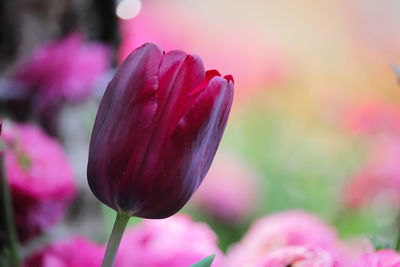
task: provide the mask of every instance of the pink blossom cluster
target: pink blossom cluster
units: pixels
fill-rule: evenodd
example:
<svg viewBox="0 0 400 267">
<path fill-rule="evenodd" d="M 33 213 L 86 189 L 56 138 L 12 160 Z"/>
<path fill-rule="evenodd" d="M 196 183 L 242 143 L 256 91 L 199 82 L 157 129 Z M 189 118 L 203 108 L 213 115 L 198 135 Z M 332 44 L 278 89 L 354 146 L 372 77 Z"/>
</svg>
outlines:
<svg viewBox="0 0 400 267">
<path fill-rule="evenodd" d="M 5 170 L 10 188 L 15 220 L 20 240 L 25 241 L 39 234 L 62 219 L 66 212 L 67 208 L 75 196 L 76 191 L 74 180 L 73 172 L 59 142 L 48 136 L 37 126 L 26 124 L 13 124 L 8 122 L 4 125 L 1 140 L 6 144 L 5 155 Z"/>
<path fill-rule="evenodd" d="M 23 267 L 97 267 L 101 265 L 102 257 L 104 253 L 104 247 L 100 245 L 87 240 L 81 237 L 77 237 L 66 241 L 62 241 L 58 243 L 55 243 L 44 248 L 30 256 L 24 263 Z"/>
<path fill-rule="evenodd" d="M 400 167 L 399 163 L 400 153 L 400 138 L 382 138 L 375 141 L 371 144 L 368 155 L 367 162 L 356 172 L 348 183 L 345 189 L 345 197 L 346 205 L 350 207 L 357 208 L 369 203 L 377 197 L 383 195 L 392 203 L 398 203 L 400 196 Z"/>
<path fill-rule="evenodd" d="M 263 217 L 257 220 L 239 242 L 231 246 L 225 256 L 219 248 L 216 235 L 207 224 L 196 222 L 186 215 L 178 215 L 162 220 L 146 220 L 128 229 L 122 241 L 116 262 L 116 267 L 152 266 L 163 267 L 188 266 L 212 254 L 217 254 L 212 266 L 219 267 L 247 266 L 252 267 L 362 267 L 400 267 L 400 255 L 396 252 L 388 249 L 374 252 L 371 248 L 360 251 L 340 239 L 333 228 L 314 215 L 304 211 L 287 211 Z M 6 144 L 4 153 L 7 173 L 10 186 L 18 234 L 21 240 L 25 241 L 46 230 L 62 218 L 73 198 L 76 190 L 73 181 L 73 173 L 59 143 L 45 134 L 37 127 L 33 125 L 5 122 L 0 140 Z M 59 242 L 55 242 L 29 255 L 24 262 L 24 267 L 91 267 L 100 266 L 105 250 L 105 244 L 98 244 L 79 237 Z M 376 147 L 375 158 L 370 162 L 377 165 L 373 169 L 379 169 L 376 175 L 383 174 L 396 176 L 397 164 L 400 148 L 382 138 L 381 143 Z M 225 159 L 216 164 L 216 177 L 226 175 L 238 180 L 239 188 L 245 188 L 242 177 L 249 177 L 246 168 L 223 168 L 235 165 L 234 161 L 230 161 Z M 214 211 L 231 214 L 225 218 L 235 218 L 232 214 L 244 217 L 244 213 L 227 212 L 234 210 L 228 201 Z M 214 194 L 230 196 L 223 191 L 214 190 Z M 387 184 L 387 187 L 395 188 L 395 184 Z M 210 194 L 211 201 L 218 202 Z M 387 158 L 388 153 L 393 156 Z"/>
<path fill-rule="evenodd" d="M 62 101 L 78 102 L 86 98 L 93 90 L 100 77 L 109 67 L 111 54 L 107 47 L 98 43 L 86 43 L 80 34 L 75 33 L 57 41 L 54 41 L 37 48 L 32 54 L 19 64 L 13 76 L 14 79 L 24 84 L 28 90 L 30 95 L 34 95 L 39 108 L 55 105 Z"/>
<path fill-rule="evenodd" d="M 130 227 L 124 237 L 115 263 L 115 267 L 183 267 L 188 266 L 212 254 L 217 254 L 212 266 L 229 267 L 233 266 L 254 267 L 359 267 L 400 267 L 400 254 L 391 250 L 369 251 L 350 256 L 350 251 L 338 237 L 333 229 L 315 216 L 303 211 L 289 211 L 264 217 L 255 222 L 246 235 L 224 255 L 218 248 L 216 234 L 205 224 L 194 221 L 185 215 L 176 215 L 170 218 L 162 220 L 146 220 L 139 224 Z M 52 244 L 34 253 L 26 259 L 24 267 L 98 267 L 105 251 L 105 245 L 99 245 L 81 238 L 76 238 L 71 240 Z"/>
<path fill-rule="evenodd" d="M 225 266 L 228 267 L 238 266 L 261 267 L 355 267 L 396 267 L 400 266 L 400 254 L 391 250 L 385 250 L 374 252 L 370 248 L 360 250 L 361 244 L 356 244 L 350 245 L 339 239 L 334 229 L 312 214 L 302 211 L 288 211 L 264 217 L 255 222 L 240 242 L 231 247 L 226 257 Z"/>
<path fill-rule="evenodd" d="M 400 133 L 400 109 L 387 103 L 373 101 L 360 104 L 356 104 L 346 110 L 343 117 L 343 124 L 345 128 L 356 134 L 361 135 L 369 136 L 371 137 L 383 134 L 388 135 L 396 134 Z"/>
<path fill-rule="evenodd" d="M 346 129 L 367 141 L 368 149 L 366 162 L 351 176 L 349 181 L 346 185 L 344 192 L 345 203 L 347 207 L 358 208 L 371 202 L 379 196 L 384 195 L 389 197 L 390 202 L 397 203 L 400 197 L 400 164 L 397 163 L 400 156 L 400 140 L 399 136 L 400 130 L 400 109 L 387 103 L 373 101 L 354 106 L 346 111 L 343 120 Z"/>
<path fill-rule="evenodd" d="M 389 250 L 374 252 L 369 250 L 367 254 L 356 253 L 338 237 L 334 229 L 312 214 L 302 211 L 288 211 L 260 218 L 253 224 L 241 241 L 233 245 L 224 256 L 219 248 L 217 237 L 207 224 L 193 221 L 189 216 L 179 215 L 163 220 L 146 220 L 139 224 L 128 229 L 120 247 L 116 263 L 116 267 L 151 266 L 169 267 L 188 266 L 212 254 L 217 254 L 213 266 L 230 267 L 236 266 L 275 267 L 295 266 L 300 267 L 358 267 L 362 266 L 383 267 L 396 267 L 400 262 L 400 257 L 396 252 Z M 19 237 L 24 241 L 47 229 L 62 218 L 75 193 L 72 171 L 59 143 L 42 132 L 37 126 L 6 123 L 1 138 L 6 145 L 5 157 Z M 32 254 L 25 260 L 24 267 L 62 267 L 66 266 L 79 267 L 99 266 L 105 250 L 105 244 L 96 244 L 80 237 L 68 241 L 56 242 Z M 231 172 L 220 166 L 232 166 L 234 161 L 222 160 L 216 166 L 216 177 L 226 175 L 242 182 L 241 177 L 248 177 L 248 173 L 239 167 Z M 392 145 L 393 161 L 374 161 L 389 172 L 396 163 L 397 150 Z M 233 210 L 229 204 L 224 203 L 219 207 L 221 212 Z M 226 195 L 224 191 L 215 190 L 217 194 Z M 244 188 L 243 182 L 239 187 Z"/>
<path fill-rule="evenodd" d="M 280 267 L 284 266 L 311 267 L 319 267 L 338 266 L 338 263 L 334 259 L 328 252 L 320 249 L 314 249 L 304 246 L 288 246 L 274 251 L 268 254 L 260 260 L 257 266 L 262 267 Z"/>
<path fill-rule="evenodd" d="M 121 244 L 117 260 L 116 265 L 120 267 L 142 267 L 161 266 L 165 267 L 182 266 L 189 266 L 212 254 L 217 254 L 213 266 L 220 266 L 223 259 L 222 253 L 218 247 L 217 242 L 217 237 L 207 224 L 195 222 L 189 217 L 184 215 L 177 215 L 167 219 L 161 220 L 148 220 L 139 225 L 128 230 Z"/>
<path fill-rule="evenodd" d="M 304 258 L 306 254 L 310 253 L 314 255 L 313 258 L 329 261 L 338 265 L 346 260 L 346 254 L 333 228 L 327 225 L 314 215 L 301 211 L 290 211 L 267 216 L 257 220 L 252 226 L 240 242 L 231 247 L 227 256 L 227 260 L 226 264 L 228 267 L 239 266 L 269 266 L 267 265 L 262 265 L 264 261 L 272 261 L 273 262 L 291 259 Z M 324 255 L 328 255 L 327 259 L 324 259 Z M 325 266 L 337 266 L 335 265 L 322 265 Z"/>
<path fill-rule="evenodd" d="M 212 266 L 222 266 L 223 256 L 217 245 L 217 238 L 215 234 L 206 224 L 196 222 L 184 215 L 178 215 L 164 220 L 144 221 L 140 224 L 132 227 L 128 229 L 127 233 L 124 237 L 117 256 L 116 267 L 182 267 L 191 265 L 212 254 L 216 254 L 215 260 Z M 25 267 L 99 267 L 105 250 L 105 245 L 99 245 L 85 240 L 81 238 L 71 239 L 71 240 L 53 244 L 34 253 L 25 261 Z"/>
<path fill-rule="evenodd" d="M 366 253 L 360 257 L 356 261 L 352 266 L 353 267 L 400 267 L 400 254 L 392 250 L 387 249 L 374 252 Z"/>
</svg>

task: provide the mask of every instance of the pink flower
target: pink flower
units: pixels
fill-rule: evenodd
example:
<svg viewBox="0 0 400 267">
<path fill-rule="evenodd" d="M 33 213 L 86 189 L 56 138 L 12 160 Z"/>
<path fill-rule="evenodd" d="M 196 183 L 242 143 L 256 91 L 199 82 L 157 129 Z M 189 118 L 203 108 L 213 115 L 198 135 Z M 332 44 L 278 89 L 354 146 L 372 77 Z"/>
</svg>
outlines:
<svg viewBox="0 0 400 267">
<path fill-rule="evenodd" d="M 364 254 L 351 266 L 353 267 L 400 267 L 400 254 L 392 250 L 386 249 L 382 250 Z"/>
<path fill-rule="evenodd" d="M 82 36 L 78 34 L 73 34 L 62 39 L 44 45 L 38 48 L 23 62 L 18 67 L 13 78 L 25 84 L 31 91 L 29 94 L 35 96 L 39 109 L 57 104 L 61 101 L 67 101 L 76 102 L 84 100 L 92 91 L 100 76 L 109 68 L 110 52 L 104 45 L 97 43 L 85 43 Z"/>
<path fill-rule="evenodd" d="M 206 66 L 212 66 L 223 73 L 231 73 L 235 78 L 235 82 L 241 87 L 234 93 L 241 98 L 254 94 L 258 90 L 264 89 L 280 82 L 288 76 L 289 70 L 287 60 L 281 48 L 274 39 L 268 36 L 265 29 L 256 25 L 233 25 L 229 21 L 217 24 L 212 23 L 211 14 L 202 17 L 199 12 L 190 9 L 184 4 L 170 1 L 166 2 L 160 1 L 153 3 L 149 1 L 143 1 L 143 7 L 139 15 L 133 19 L 120 21 L 122 38 L 120 50 L 120 62 L 134 49 L 145 42 L 153 42 L 158 44 L 166 50 L 178 49 L 186 51 L 191 51 L 196 54 L 202 55 Z M 229 40 L 229 45 L 226 45 L 227 35 Z M 251 43 L 247 40 L 258 40 Z"/>
<path fill-rule="evenodd" d="M 289 266 L 296 267 L 335 267 L 339 265 L 334 259 L 330 253 L 324 250 L 318 249 L 312 249 L 307 247 L 301 246 L 288 246 L 274 251 L 270 253 L 261 260 L 259 264 L 255 265 L 258 267 L 285 267 Z"/>
<path fill-rule="evenodd" d="M 133 227 L 127 231 L 123 238 L 117 258 L 116 267 L 173 267 L 188 266 L 212 254 L 216 254 L 216 258 L 214 262 L 213 266 L 217 266 L 221 260 L 222 254 L 217 245 L 217 238 L 213 231 L 205 224 L 194 222 L 188 217 L 184 215 L 177 215 L 167 219 L 159 220 L 146 220 L 140 225 Z"/>
<path fill-rule="evenodd" d="M 83 238 L 78 237 L 61 243 L 56 243 L 44 248 L 30 256 L 24 263 L 23 267 L 99 267 L 101 264 L 102 258 L 104 254 L 104 248 Z"/>
<path fill-rule="evenodd" d="M 259 177 L 243 160 L 222 154 L 218 154 L 215 159 L 203 183 L 192 199 L 193 203 L 216 218 L 227 222 L 234 223 L 239 222 L 251 213 L 257 205 L 260 197 L 259 186 Z"/>
<path fill-rule="evenodd" d="M 400 134 L 400 109 L 396 107 L 390 105 L 386 103 L 382 103 L 374 101 L 369 103 L 360 104 L 353 107 L 347 109 L 344 114 L 343 121 L 346 128 L 357 134 L 369 136 L 375 136 L 379 134 Z"/>
<path fill-rule="evenodd" d="M 395 137 L 391 138 L 383 138 L 375 140 L 371 149 L 368 161 L 365 166 L 360 169 L 349 182 L 345 189 L 345 197 L 346 205 L 350 207 L 357 208 L 369 202 L 382 193 L 395 193 L 390 196 L 395 197 L 396 204 L 400 196 L 400 167 L 399 163 L 400 155 L 400 139 Z"/>
<path fill-rule="evenodd" d="M 18 233 L 21 240 L 25 240 L 36 235 L 51 226 L 62 218 L 66 211 L 75 194 L 75 188 L 72 170 L 64 153 L 59 143 L 55 140 L 46 135 L 36 126 L 25 124 L 5 124 L 3 128 L 3 134 L 1 138 L 5 141 L 7 148 L 5 152 L 5 162 L 7 175 L 9 182 Z"/>
<path fill-rule="evenodd" d="M 262 259 L 266 255 L 278 249 L 288 246 L 306 246 L 312 249 L 320 249 L 325 250 L 335 258 L 339 259 L 343 258 L 341 246 L 334 229 L 329 226 L 313 215 L 303 211 L 289 211 L 268 216 L 260 219 L 254 223 L 242 240 L 230 249 L 227 258 L 227 266 L 252 266 Z"/>
</svg>

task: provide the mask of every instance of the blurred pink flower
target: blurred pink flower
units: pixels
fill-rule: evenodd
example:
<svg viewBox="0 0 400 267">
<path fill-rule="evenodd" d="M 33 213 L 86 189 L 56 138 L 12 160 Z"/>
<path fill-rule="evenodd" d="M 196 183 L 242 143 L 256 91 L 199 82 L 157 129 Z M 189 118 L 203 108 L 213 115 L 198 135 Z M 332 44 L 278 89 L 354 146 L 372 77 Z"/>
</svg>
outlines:
<svg viewBox="0 0 400 267">
<path fill-rule="evenodd" d="M 394 201 L 399 200 L 400 194 L 400 166 L 399 162 L 400 156 L 400 138 L 390 137 L 392 138 L 383 138 L 377 139 L 373 142 L 368 160 L 365 166 L 354 175 L 346 186 L 344 193 L 346 197 L 344 197 L 346 206 L 356 208 L 368 203 L 382 193 L 395 193 L 393 194 L 386 194 L 387 196 L 394 197 Z"/>
<path fill-rule="evenodd" d="M 204 60 L 206 66 L 212 66 L 223 73 L 231 73 L 234 77 L 239 90 L 235 91 L 236 98 L 251 95 L 256 90 L 264 89 L 282 81 L 288 76 L 288 62 L 281 49 L 274 39 L 267 36 L 265 29 L 261 27 L 233 25 L 228 22 L 217 25 L 207 17 L 201 17 L 198 12 L 181 3 L 171 1 L 151 3 L 151 1 L 145 1 L 139 15 L 133 19 L 120 21 L 122 40 L 120 51 L 120 62 L 134 49 L 145 42 L 153 42 L 158 44 L 166 50 L 179 49 L 201 55 Z M 248 40 L 257 40 L 252 43 Z"/>
<path fill-rule="evenodd" d="M 236 158 L 223 154 L 218 154 L 211 167 L 203 183 L 193 197 L 191 202 L 215 218 L 231 223 L 239 222 L 248 216 L 258 206 L 257 203 L 260 199 L 260 195 L 259 184 L 260 180 L 258 174 L 245 163 L 242 159 Z"/>
<path fill-rule="evenodd" d="M 354 260 L 359 258 L 362 254 L 373 251 L 375 250 L 374 246 L 371 242 L 370 238 L 366 235 L 358 235 L 354 236 L 349 237 L 351 238 L 346 238 L 344 241 L 343 248 L 346 253 L 347 258 L 345 258 L 349 260 L 349 262 L 354 262 Z"/>
<path fill-rule="evenodd" d="M 344 256 L 343 255 L 342 247 L 334 229 L 327 225 L 312 214 L 302 211 L 289 211 L 264 217 L 256 221 L 241 241 L 230 248 L 227 257 L 227 266 L 252 266 L 261 260 L 265 256 L 274 251 L 283 247 L 290 246 L 306 246 L 312 249 L 320 249 L 325 250 L 332 255 L 335 259 L 342 260 Z"/>
<path fill-rule="evenodd" d="M 212 266 L 218 266 L 221 261 L 222 255 L 217 245 L 217 238 L 213 231 L 205 224 L 192 221 L 192 219 L 184 215 L 177 215 L 167 219 L 159 220 L 145 220 L 139 225 L 133 227 L 127 231 L 123 238 L 118 254 L 116 263 L 116 267 L 171 267 L 188 266 L 212 254 L 216 254 L 216 258 Z"/>
<path fill-rule="evenodd" d="M 396 107 L 390 105 L 386 103 L 373 101 L 353 106 L 344 111 L 343 118 L 344 127 L 357 134 L 369 136 L 375 136 L 381 134 L 400 134 L 400 109 Z"/>
<path fill-rule="evenodd" d="M 289 266 L 296 267 L 335 267 L 339 265 L 334 259 L 330 253 L 324 250 L 318 249 L 312 249 L 307 247 L 301 246 L 288 246 L 274 251 L 268 254 L 255 266 L 260 267 L 285 267 Z"/>
<path fill-rule="evenodd" d="M 18 233 L 21 240 L 25 240 L 38 234 L 60 220 L 64 215 L 75 194 L 76 189 L 74 183 L 72 170 L 64 153 L 60 144 L 55 140 L 46 135 L 36 126 L 25 124 L 20 125 L 8 123 L 4 125 L 2 139 L 5 141 L 7 148 L 5 152 L 5 163 L 7 175 L 9 182 Z"/>
<path fill-rule="evenodd" d="M 400 254 L 392 250 L 386 249 L 382 250 L 364 254 L 351 266 L 353 267 L 400 267 Z"/>
<path fill-rule="evenodd" d="M 65 38 L 45 44 L 34 51 L 30 57 L 29 57 L 18 66 L 13 78 L 23 83 L 30 91 L 29 95 L 34 95 L 36 103 L 41 108 L 57 104 L 61 101 L 67 101 L 76 102 L 84 100 L 92 91 L 99 78 L 109 67 L 111 54 L 109 50 L 106 46 L 99 43 L 85 43 L 81 34 L 71 34 Z"/>
<path fill-rule="evenodd" d="M 104 248 L 83 238 L 79 237 L 64 242 L 52 244 L 49 246 L 44 248 L 30 256 L 24 263 L 23 267 L 100 267 L 104 253 Z"/>
</svg>

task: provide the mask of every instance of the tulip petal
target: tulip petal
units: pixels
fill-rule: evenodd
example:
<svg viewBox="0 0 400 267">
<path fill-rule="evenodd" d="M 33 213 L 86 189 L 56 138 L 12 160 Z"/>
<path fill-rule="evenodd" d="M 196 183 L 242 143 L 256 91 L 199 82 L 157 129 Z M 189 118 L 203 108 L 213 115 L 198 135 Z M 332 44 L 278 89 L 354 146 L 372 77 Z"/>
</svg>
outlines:
<svg viewBox="0 0 400 267">
<path fill-rule="evenodd" d="M 223 77 L 215 70 L 205 72 L 204 65 L 199 57 L 179 51 L 164 53 L 154 44 L 146 44 L 136 50 L 126 59 L 109 85 L 101 103 L 95 123 L 90 146 L 88 169 L 88 181 L 93 192 L 102 202 L 116 210 L 121 210 L 135 216 L 146 218 L 165 218 L 176 212 L 185 204 L 201 182 L 209 168 L 223 133 L 232 101 L 233 93 L 233 81 L 230 76 Z"/>
<path fill-rule="evenodd" d="M 202 181 L 210 166 L 224 131 L 233 97 L 233 83 L 221 77 L 216 76 L 210 82 L 207 88 L 203 90 L 201 94 L 197 96 L 193 104 L 187 112 L 180 120 L 168 142 L 163 145 L 163 153 L 157 169 L 158 173 L 155 177 L 163 182 L 153 183 L 152 194 L 142 212 L 138 212 L 137 215 L 144 218 L 162 218 L 170 216 L 179 210 L 186 203 Z"/>
<path fill-rule="evenodd" d="M 140 163 L 140 169 L 134 170 L 131 168 L 127 171 L 127 175 L 124 179 L 124 185 L 120 191 L 129 198 L 133 195 L 138 196 L 131 201 L 121 201 L 122 205 L 126 205 L 125 209 L 129 208 L 134 213 L 142 209 L 146 202 L 150 201 L 153 194 L 159 194 L 154 192 L 154 179 L 161 179 L 157 172 L 160 164 L 163 160 L 162 153 L 180 119 L 190 104 L 188 97 L 189 92 L 198 86 L 198 85 L 204 78 L 205 73 L 204 66 L 200 58 L 185 53 L 180 51 L 172 51 L 165 54 L 161 63 L 159 73 L 159 86 L 157 94 L 158 98 L 158 107 L 153 130 L 149 133 L 150 139 L 148 143 L 142 144 L 147 146 L 146 150 Z M 135 180 L 131 177 L 140 177 Z M 134 162 L 131 162 L 131 166 L 134 166 Z M 168 173 L 164 174 L 169 177 Z M 133 158 L 130 160 L 138 160 Z"/>
<path fill-rule="evenodd" d="M 145 148 L 139 145 L 143 140 L 143 132 L 151 127 L 157 110 L 157 99 L 156 95 L 158 86 L 158 70 L 162 57 L 162 52 L 155 44 L 146 44 L 135 50 L 119 68 L 115 76 L 108 86 L 102 101 L 97 115 L 91 140 L 88 169 L 88 181 L 92 190 L 99 199 L 114 209 L 119 209 L 118 202 L 115 198 L 119 194 L 115 194 L 126 172 L 133 157 L 138 157 L 143 154 Z M 95 144 L 108 144 L 102 146 Z M 124 141 L 120 140 L 129 140 L 129 142 Z"/>
<path fill-rule="evenodd" d="M 220 73 L 216 70 L 209 70 L 208 72 L 207 70 L 205 77 L 201 83 L 192 91 L 190 92 L 190 96 L 194 95 L 200 92 L 205 89 L 208 85 L 211 79 L 215 76 L 221 76 Z"/>
</svg>

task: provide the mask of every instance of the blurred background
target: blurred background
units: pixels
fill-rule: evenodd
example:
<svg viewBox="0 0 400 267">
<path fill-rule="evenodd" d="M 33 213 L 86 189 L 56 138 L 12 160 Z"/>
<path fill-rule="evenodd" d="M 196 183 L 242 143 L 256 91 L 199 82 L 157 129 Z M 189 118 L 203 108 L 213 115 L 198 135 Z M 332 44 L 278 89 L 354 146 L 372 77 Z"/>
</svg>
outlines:
<svg viewBox="0 0 400 267">
<path fill-rule="evenodd" d="M 325 0 L 237 1 L 131 0 L 57 0 L 1 0 L 0 7 L 0 111 L 4 119 L 40 124 L 48 134 L 60 140 L 72 165 L 79 193 L 68 213 L 66 222 L 55 227 L 49 235 L 65 235 L 80 233 L 99 241 L 106 239 L 114 219 L 114 213 L 100 205 L 89 190 L 86 179 L 86 168 L 89 138 L 100 99 L 118 64 L 135 48 L 146 42 L 156 42 L 166 51 L 178 49 L 201 56 L 207 69 L 217 69 L 223 74 L 232 74 L 235 80 L 235 97 L 231 115 L 221 146 L 205 182 L 182 212 L 191 214 L 196 220 L 207 222 L 218 235 L 220 247 L 224 250 L 240 239 L 254 219 L 274 212 L 295 209 L 303 209 L 313 212 L 335 226 L 343 240 L 361 235 L 387 240 L 396 232 L 395 223 L 399 214 L 400 184 L 400 93 L 396 73 L 396 63 L 400 63 L 400 2 L 396 0 Z"/>
</svg>

